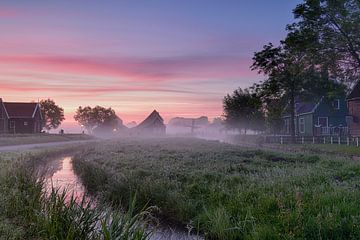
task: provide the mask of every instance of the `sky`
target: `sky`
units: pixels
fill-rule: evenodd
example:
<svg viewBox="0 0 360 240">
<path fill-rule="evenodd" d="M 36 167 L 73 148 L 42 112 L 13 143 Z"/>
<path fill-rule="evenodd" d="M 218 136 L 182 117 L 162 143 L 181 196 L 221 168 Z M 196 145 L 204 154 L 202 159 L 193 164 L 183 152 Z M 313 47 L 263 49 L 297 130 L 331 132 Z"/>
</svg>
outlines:
<svg viewBox="0 0 360 240">
<path fill-rule="evenodd" d="M 119 0 L 95 1 L 91 0 L 57 1 L 0 0 L 0 96 L 5 101 L 35 101 L 48 98 L 54 99 L 57 104 L 64 108 L 66 119 L 61 127 L 69 131 L 75 131 L 79 129 L 73 118 L 77 106 L 97 106 L 112 107 L 125 123 L 133 121 L 140 122 L 154 109 L 160 112 L 166 122 L 173 117 L 196 117 L 205 115 L 211 119 L 222 115 L 222 100 L 224 96 L 239 87 L 247 87 L 265 78 L 250 70 L 253 53 L 269 42 L 277 43 L 286 36 L 285 25 L 293 21 L 292 10 L 301 0 L 170 0 Z"/>
</svg>

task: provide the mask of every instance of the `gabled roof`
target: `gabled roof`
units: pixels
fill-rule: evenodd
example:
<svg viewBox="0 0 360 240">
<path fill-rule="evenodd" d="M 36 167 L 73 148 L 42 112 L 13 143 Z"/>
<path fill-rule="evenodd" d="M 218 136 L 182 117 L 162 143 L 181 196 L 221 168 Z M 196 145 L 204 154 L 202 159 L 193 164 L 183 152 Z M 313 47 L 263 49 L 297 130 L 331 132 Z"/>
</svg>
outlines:
<svg viewBox="0 0 360 240">
<path fill-rule="evenodd" d="M 39 106 L 38 107 L 38 103 L 27 103 L 9 102 L 3 102 L 5 109 L 9 118 L 34 118 L 35 116 L 36 111 Z"/>
<path fill-rule="evenodd" d="M 155 109 L 146 119 L 137 126 L 134 128 L 141 129 L 152 127 L 153 124 L 158 121 L 159 123 L 160 121 L 162 125 L 164 121 L 163 119 L 160 115 Z"/>
<path fill-rule="evenodd" d="M 299 102 L 295 104 L 296 108 L 295 110 L 296 114 L 302 114 L 312 112 L 317 104 L 313 102 Z"/>
<path fill-rule="evenodd" d="M 347 100 L 348 100 L 356 98 L 360 98 L 360 80 L 353 88 L 349 95 L 347 96 Z"/>
<path fill-rule="evenodd" d="M 319 100 L 315 101 L 306 101 L 296 100 L 295 105 L 295 115 L 299 115 L 311 113 L 315 112 L 315 111 L 322 101 L 323 99 L 323 97 L 322 96 Z M 289 107 L 288 105 L 287 105 L 284 111 L 283 117 L 289 116 L 289 113 L 285 111 L 287 111 Z"/>
</svg>

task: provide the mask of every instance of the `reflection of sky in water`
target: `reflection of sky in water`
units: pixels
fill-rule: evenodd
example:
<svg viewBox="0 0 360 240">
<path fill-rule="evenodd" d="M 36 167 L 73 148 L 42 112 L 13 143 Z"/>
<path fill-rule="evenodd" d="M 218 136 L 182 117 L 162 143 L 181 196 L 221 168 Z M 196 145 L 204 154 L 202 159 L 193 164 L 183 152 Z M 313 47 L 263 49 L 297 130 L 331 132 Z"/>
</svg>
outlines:
<svg viewBox="0 0 360 240">
<path fill-rule="evenodd" d="M 69 198 L 72 194 L 79 200 L 77 201 L 81 201 L 83 196 L 85 192 L 84 186 L 83 186 L 78 178 L 75 174 L 72 165 L 72 158 L 70 157 L 65 157 L 61 159 L 60 160 L 60 166 L 58 170 L 54 172 L 54 173 L 51 177 L 46 180 L 47 190 L 51 190 L 52 185 L 55 189 L 60 189 L 60 193 L 64 190 L 68 191 Z"/>
<path fill-rule="evenodd" d="M 68 193 L 67 200 L 71 197 L 72 193 L 77 200 L 77 203 L 81 201 L 85 193 L 85 188 L 82 184 L 80 180 L 76 175 L 73 169 L 71 157 L 63 157 L 51 166 L 48 168 L 55 168 L 53 174 L 46 179 L 46 186 L 48 191 L 52 191 L 51 190 L 52 185 L 56 189 L 60 189 L 60 193 L 65 189 Z M 187 234 L 187 233 L 177 229 L 174 229 L 169 226 L 160 226 L 153 234 L 149 240 L 197 240 L 202 238 Z"/>
</svg>

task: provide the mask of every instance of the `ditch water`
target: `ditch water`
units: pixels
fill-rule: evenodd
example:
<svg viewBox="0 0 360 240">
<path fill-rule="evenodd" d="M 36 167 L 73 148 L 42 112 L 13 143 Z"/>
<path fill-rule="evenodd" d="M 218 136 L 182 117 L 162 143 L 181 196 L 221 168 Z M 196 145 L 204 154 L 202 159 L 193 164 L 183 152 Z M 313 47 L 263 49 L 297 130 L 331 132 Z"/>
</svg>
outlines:
<svg viewBox="0 0 360 240">
<path fill-rule="evenodd" d="M 60 191 L 65 189 L 69 192 L 73 194 L 77 199 L 82 199 L 86 191 L 85 187 L 82 185 L 81 181 L 75 173 L 73 169 L 71 156 L 66 156 L 50 161 L 51 163 L 47 168 L 47 173 L 45 179 L 46 188 L 50 191 L 53 186 L 56 189 L 60 189 Z M 150 240 L 200 240 L 204 238 L 202 238 L 171 227 L 172 226 L 167 226 L 164 224 L 158 228 L 151 236 Z"/>
</svg>

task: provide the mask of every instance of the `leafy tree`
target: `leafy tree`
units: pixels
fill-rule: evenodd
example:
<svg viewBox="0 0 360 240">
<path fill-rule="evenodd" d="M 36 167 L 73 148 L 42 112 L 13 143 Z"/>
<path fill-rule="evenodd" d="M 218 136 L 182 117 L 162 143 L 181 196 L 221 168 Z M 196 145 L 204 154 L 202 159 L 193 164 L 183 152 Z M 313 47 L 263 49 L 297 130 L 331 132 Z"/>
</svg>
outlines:
<svg viewBox="0 0 360 240">
<path fill-rule="evenodd" d="M 115 111 L 111 108 L 106 108 L 99 106 L 92 108 L 88 106 L 84 107 L 79 106 L 74 117 L 74 118 L 79 124 L 83 125 L 88 132 L 92 133 L 95 127 L 97 127 L 107 125 L 111 125 L 117 123 L 118 118 L 116 115 Z"/>
<path fill-rule="evenodd" d="M 45 99 L 47 100 L 41 100 L 40 103 L 41 112 L 43 117 L 43 121 L 44 127 L 47 130 L 55 129 L 61 124 L 63 120 L 65 120 L 64 114 L 64 110 L 56 104 L 54 100 L 50 99 Z"/>
<path fill-rule="evenodd" d="M 285 42 L 289 43 L 302 51 L 319 66 L 324 70 L 326 69 L 329 73 L 331 78 L 354 82 L 358 80 L 360 76 L 360 0 L 305 0 L 304 3 L 298 5 L 293 11 L 297 21 L 287 27 L 289 32 Z"/>
<path fill-rule="evenodd" d="M 264 116 L 262 110 L 262 104 L 260 99 L 256 93 L 252 92 L 248 89 L 243 90 L 240 88 L 231 93 L 224 97 L 223 102 L 224 114 L 226 127 L 230 128 L 242 130 L 246 133 L 248 129 L 257 130 L 262 130 L 264 127 Z"/>
<path fill-rule="evenodd" d="M 280 46 L 274 47 L 271 43 L 264 46 L 263 50 L 254 54 L 252 69 L 267 75 L 268 79 L 257 86 L 263 101 L 267 105 L 273 101 L 283 102 L 287 104 L 290 116 L 290 131 L 293 141 L 295 140 L 295 99 L 300 98 L 303 100 L 309 99 L 313 100 L 324 96 L 330 99 L 344 93 L 344 88 L 343 83 L 330 79 L 328 69 L 319 68 L 302 50 L 297 48 L 299 46 L 292 42 L 281 42 Z"/>
<path fill-rule="evenodd" d="M 288 108 L 290 116 L 290 131 L 293 141 L 295 141 L 295 99 L 299 97 L 302 98 L 314 99 L 323 95 L 329 95 L 331 88 L 337 84 L 329 79 L 328 72 L 318 68 L 302 51 L 289 43 L 281 42 L 280 46 L 274 47 L 271 43 L 264 46 L 263 50 L 254 54 L 252 69 L 269 76 L 261 85 L 263 90 L 262 93 L 262 97 L 269 99 L 284 99 L 288 104 Z"/>
</svg>

